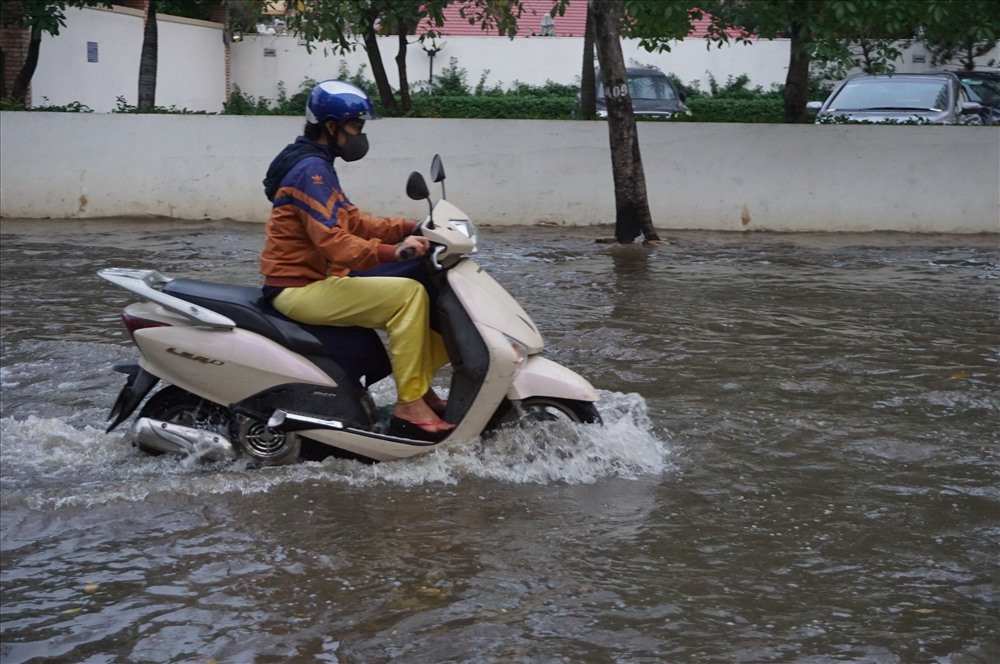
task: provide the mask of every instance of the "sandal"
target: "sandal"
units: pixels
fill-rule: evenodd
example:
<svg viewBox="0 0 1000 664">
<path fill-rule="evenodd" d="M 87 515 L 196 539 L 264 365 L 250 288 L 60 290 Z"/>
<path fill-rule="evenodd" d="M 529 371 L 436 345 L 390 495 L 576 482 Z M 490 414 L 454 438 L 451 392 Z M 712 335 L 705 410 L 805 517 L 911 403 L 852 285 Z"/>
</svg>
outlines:
<svg viewBox="0 0 1000 664">
<path fill-rule="evenodd" d="M 454 430 L 453 428 L 437 431 L 430 431 L 424 427 L 450 424 L 441 420 L 422 422 L 411 422 L 395 416 L 391 418 L 390 431 L 393 435 L 413 439 L 431 442 L 438 442 L 442 440 Z"/>
</svg>

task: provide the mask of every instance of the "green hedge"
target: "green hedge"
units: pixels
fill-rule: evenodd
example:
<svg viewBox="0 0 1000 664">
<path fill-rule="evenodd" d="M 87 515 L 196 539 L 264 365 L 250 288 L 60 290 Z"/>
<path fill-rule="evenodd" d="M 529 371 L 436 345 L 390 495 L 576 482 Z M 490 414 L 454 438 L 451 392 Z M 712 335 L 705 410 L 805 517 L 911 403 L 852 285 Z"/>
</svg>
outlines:
<svg viewBox="0 0 1000 664">
<path fill-rule="evenodd" d="M 411 97 L 411 110 L 403 115 L 412 118 L 523 119 L 571 120 L 577 118 L 577 100 L 575 96 L 526 94 L 440 95 L 417 94 Z M 764 123 L 783 123 L 783 103 L 781 99 L 768 98 L 744 99 L 695 96 L 688 99 L 687 103 L 693 116 L 679 116 L 670 121 L 699 122 Z M 223 115 L 303 115 L 307 90 L 288 97 L 283 90 L 276 101 L 243 94 L 237 89 L 224 104 Z M 61 107 L 39 107 L 32 110 L 91 112 L 85 105 L 74 103 Z M 115 113 L 135 113 L 136 109 L 120 97 Z M 156 113 L 204 113 L 182 109 L 157 107 Z M 384 117 L 388 117 L 377 98 L 375 98 L 376 111 Z M 17 110 L 12 106 L 3 105 L 0 110 Z"/>
<path fill-rule="evenodd" d="M 429 96 L 421 95 L 412 97 L 412 108 L 406 117 L 514 119 L 574 119 L 576 115 L 576 97 L 492 96 Z M 687 101 L 693 116 L 678 116 L 674 121 L 752 123 L 783 123 L 783 103 L 781 99 L 734 99 L 703 97 L 696 97 Z"/>
<path fill-rule="evenodd" d="M 689 117 L 680 116 L 678 120 L 701 122 L 762 123 L 784 123 L 784 108 L 782 99 L 735 99 L 704 97 L 693 97 L 686 102 L 693 116 Z"/>
<path fill-rule="evenodd" d="M 551 84 L 545 89 L 526 86 L 514 93 L 494 94 L 433 94 L 419 93 L 411 96 L 411 109 L 403 116 L 413 118 L 522 119 L 537 119 L 568 120 L 577 118 L 577 99 L 572 87 L 566 86 L 559 88 Z M 783 103 L 780 98 L 770 97 L 747 98 L 691 96 L 687 102 L 693 116 L 679 116 L 673 121 L 751 123 L 783 123 Z M 301 115 L 313 81 L 306 81 L 294 95 L 287 95 L 281 85 L 277 101 L 254 97 L 235 90 L 224 106 L 223 114 L 250 115 L 278 114 Z M 377 96 L 373 94 L 376 112 L 383 117 L 392 117 L 383 108 Z"/>
<path fill-rule="evenodd" d="M 574 114 L 575 97 L 504 96 L 475 95 L 463 96 L 420 95 L 411 97 L 411 109 L 405 117 L 436 118 L 532 119 L 572 119 Z"/>
</svg>

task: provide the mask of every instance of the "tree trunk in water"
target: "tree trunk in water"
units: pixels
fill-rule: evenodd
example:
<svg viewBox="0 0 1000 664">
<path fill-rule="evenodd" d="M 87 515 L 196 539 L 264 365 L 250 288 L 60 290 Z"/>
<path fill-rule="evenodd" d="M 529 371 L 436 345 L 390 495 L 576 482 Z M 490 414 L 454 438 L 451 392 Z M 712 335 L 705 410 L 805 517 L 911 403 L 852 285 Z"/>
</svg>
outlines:
<svg viewBox="0 0 1000 664">
<path fill-rule="evenodd" d="M 137 111 L 142 112 L 152 112 L 155 107 L 155 96 L 157 72 L 158 46 L 158 33 L 156 15 L 156 0 L 149 0 L 146 17 L 139 69 Z"/>
<path fill-rule="evenodd" d="M 628 86 L 626 69 L 619 37 L 620 20 L 624 10 L 624 0 L 589 0 L 589 13 L 593 20 L 594 36 L 608 112 L 608 123 L 616 206 L 615 236 L 618 242 L 624 244 L 632 243 L 641 233 L 648 240 L 660 240 L 652 224 L 639 146 L 637 129 Z"/>
<path fill-rule="evenodd" d="M 31 29 L 31 34 L 26 58 L 21 70 L 13 83 L 11 94 L 12 98 L 26 104 L 28 88 L 38 63 L 42 33 L 40 28 L 35 27 Z"/>
<path fill-rule="evenodd" d="M 808 101 L 808 82 L 810 63 L 810 56 L 808 50 L 812 40 L 808 28 L 798 23 L 794 23 L 790 36 L 790 57 L 785 90 L 784 103 L 785 123 L 808 123 L 813 121 L 805 109 Z"/>
<path fill-rule="evenodd" d="M 401 111 L 405 113 L 410 110 L 411 104 L 406 63 L 407 48 L 408 44 L 407 39 L 408 27 L 401 18 L 397 18 L 397 22 L 399 30 L 398 39 L 398 50 L 395 59 L 399 76 L 400 106 Z"/>
<path fill-rule="evenodd" d="M 387 114 L 395 114 L 397 104 L 388 80 L 384 64 L 379 49 L 373 21 L 365 25 L 363 39 L 372 69 L 372 74 L 376 84 L 381 102 Z"/>
<path fill-rule="evenodd" d="M 580 114 L 583 119 L 593 119 L 596 115 L 596 83 L 594 63 L 594 43 L 593 20 L 588 6 L 587 11 L 581 77 L 580 102 Z"/>
</svg>

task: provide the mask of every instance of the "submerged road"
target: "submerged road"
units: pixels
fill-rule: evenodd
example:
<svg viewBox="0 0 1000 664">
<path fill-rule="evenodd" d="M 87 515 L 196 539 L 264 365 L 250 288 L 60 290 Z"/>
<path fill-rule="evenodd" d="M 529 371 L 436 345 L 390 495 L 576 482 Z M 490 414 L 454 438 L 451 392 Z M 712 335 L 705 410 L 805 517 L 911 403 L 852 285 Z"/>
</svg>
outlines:
<svg viewBox="0 0 1000 664">
<path fill-rule="evenodd" d="M 1000 543 L 998 321 L 1000 258 L 996 236 L 826 235 L 671 233 L 671 244 L 649 249 L 593 244 L 608 228 L 484 228 L 479 261 L 520 300 L 542 330 L 551 356 L 589 378 L 601 391 L 604 426 L 555 437 L 541 428 L 408 461 L 370 466 L 340 460 L 269 469 L 141 455 L 119 431 L 104 435 L 104 419 L 122 381 L 110 366 L 135 354 L 117 317 L 130 296 L 94 275 L 107 266 L 156 268 L 169 275 L 256 285 L 262 226 L 218 223 L 4 220 L 2 227 L 0 475 L 0 661 L 23 662 L 736 662 L 985 662 L 1000 659 L 997 554 Z"/>
</svg>

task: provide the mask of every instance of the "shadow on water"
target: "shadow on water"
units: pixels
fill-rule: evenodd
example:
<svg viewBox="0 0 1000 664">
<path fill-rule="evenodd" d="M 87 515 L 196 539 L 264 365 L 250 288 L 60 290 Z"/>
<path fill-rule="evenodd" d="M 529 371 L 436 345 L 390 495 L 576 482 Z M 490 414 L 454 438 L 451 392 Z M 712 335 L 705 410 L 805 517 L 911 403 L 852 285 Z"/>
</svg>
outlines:
<svg viewBox="0 0 1000 664">
<path fill-rule="evenodd" d="M 140 455 L 120 433 L 103 434 L 104 418 L 121 380 L 109 367 L 134 354 L 117 318 L 129 296 L 93 276 L 101 266 L 154 267 L 173 276 L 256 284 L 260 226 L 202 222 L 5 222 L 2 227 L 0 478 L 1 659 L 5 661 L 445 661 L 986 662 L 1000 656 L 996 554 L 1000 540 L 997 287 L 1000 256 L 995 236 L 815 235 L 672 233 L 669 245 L 621 247 L 591 243 L 607 229 L 486 228 L 479 261 L 522 302 L 545 335 L 548 355 L 587 376 L 601 391 L 605 427 L 522 431 L 405 462 L 368 466 L 340 460 L 269 469 Z M 392 398 L 381 384 L 375 398 Z"/>
</svg>

